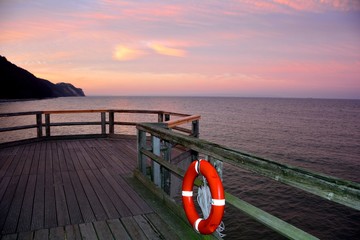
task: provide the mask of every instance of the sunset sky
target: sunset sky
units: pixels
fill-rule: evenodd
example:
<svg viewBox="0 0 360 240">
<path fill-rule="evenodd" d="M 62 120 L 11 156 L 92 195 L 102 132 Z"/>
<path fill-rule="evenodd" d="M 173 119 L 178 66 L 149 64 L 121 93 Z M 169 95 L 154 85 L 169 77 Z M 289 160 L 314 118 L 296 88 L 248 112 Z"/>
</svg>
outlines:
<svg viewBox="0 0 360 240">
<path fill-rule="evenodd" d="M 53 82 L 68 82 L 82 88 L 87 95 L 207 96 L 344 98 L 360 98 L 360 0 L 274 0 L 260 1 L 256 0 L 156 1 L 84 0 L 0 0 L 0 53 L 13 63 L 30 71 L 38 77 L 47 79 Z"/>
</svg>

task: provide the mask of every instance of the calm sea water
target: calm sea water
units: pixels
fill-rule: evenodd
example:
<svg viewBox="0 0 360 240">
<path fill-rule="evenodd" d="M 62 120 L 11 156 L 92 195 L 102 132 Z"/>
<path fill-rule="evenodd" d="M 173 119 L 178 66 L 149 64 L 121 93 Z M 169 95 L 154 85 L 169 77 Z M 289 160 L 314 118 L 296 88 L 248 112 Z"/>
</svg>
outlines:
<svg viewBox="0 0 360 240">
<path fill-rule="evenodd" d="M 63 98 L 33 101 L 0 103 L 0 112 L 7 112 L 47 110 L 82 109 L 131 109 L 162 110 L 201 115 L 200 128 L 201 138 L 238 149 L 250 153 L 277 161 L 302 167 L 313 171 L 327 174 L 360 183 L 360 100 L 291 99 L 254 98 L 160 97 L 86 97 L 84 98 Z M 225 164 L 224 177 L 225 190 L 278 217 L 322 239 L 360 239 L 360 212 L 323 200 L 311 195 L 245 171 L 236 170 L 231 166 Z M 282 239 L 279 235 L 255 222 L 231 207 L 227 205 L 224 220 L 226 228 L 227 239 Z M 7 126 L 18 123 L 0 118 L 0 126 Z M 27 137 L 33 134 L 34 130 L 21 133 Z M 24 118 L 20 121 L 33 123 L 33 119 Z M 150 117 L 140 121 L 157 120 Z M 76 116 L 64 116 L 68 120 Z M 5 140 L 3 135 L 0 140 Z"/>
</svg>

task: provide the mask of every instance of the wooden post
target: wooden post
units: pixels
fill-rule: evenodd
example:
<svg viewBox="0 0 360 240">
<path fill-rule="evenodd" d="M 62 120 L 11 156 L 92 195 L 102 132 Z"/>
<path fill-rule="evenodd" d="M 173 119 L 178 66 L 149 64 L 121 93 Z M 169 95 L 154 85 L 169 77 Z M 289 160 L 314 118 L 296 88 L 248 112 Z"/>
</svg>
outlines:
<svg viewBox="0 0 360 240">
<path fill-rule="evenodd" d="M 200 133 L 199 128 L 199 120 L 194 120 L 196 121 L 192 121 L 192 136 L 198 138 L 199 138 L 199 131 Z"/>
<path fill-rule="evenodd" d="M 50 128 L 50 114 L 45 114 L 45 125 L 46 133 L 46 137 L 50 137 L 51 133 Z"/>
<path fill-rule="evenodd" d="M 154 161 L 152 161 L 152 177 L 154 184 L 158 186 L 159 187 L 161 187 L 161 180 L 160 165 Z M 153 153 L 158 156 L 160 156 L 160 139 L 154 136 L 152 136 L 152 143 Z"/>
<path fill-rule="evenodd" d="M 101 112 L 101 134 L 105 135 L 106 133 L 106 117 L 105 112 Z"/>
<path fill-rule="evenodd" d="M 109 111 L 109 134 L 114 134 L 114 111 Z"/>
<path fill-rule="evenodd" d="M 43 136 L 42 131 L 42 113 L 37 113 L 36 116 L 37 132 L 37 137 L 40 138 Z"/>
<path fill-rule="evenodd" d="M 141 153 L 141 149 L 145 148 L 146 146 L 146 132 L 139 130 L 137 132 L 137 142 L 138 160 L 138 167 L 141 172 L 146 176 L 146 157 Z"/>
<path fill-rule="evenodd" d="M 192 136 L 198 138 L 199 138 L 199 120 L 194 120 L 196 121 L 192 121 Z M 197 151 L 191 150 L 191 154 L 192 158 L 193 161 L 198 159 L 199 157 L 199 153 Z"/>
<path fill-rule="evenodd" d="M 164 117 L 163 113 L 158 113 L 158 122 L 163 122 L 164 121 Z"/>
</svg>

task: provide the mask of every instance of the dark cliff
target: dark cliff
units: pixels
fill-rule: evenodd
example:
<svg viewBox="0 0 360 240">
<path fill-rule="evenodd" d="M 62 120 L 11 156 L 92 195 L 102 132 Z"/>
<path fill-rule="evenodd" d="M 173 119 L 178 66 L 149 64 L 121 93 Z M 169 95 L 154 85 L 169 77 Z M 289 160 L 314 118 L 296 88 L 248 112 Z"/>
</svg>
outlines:
<svg viewBox="0 0 360 240">
<path fill-rule="evenodd" d="M 56 97 L 79 96 L 85 96 L 84 92 L 79 88 L 74 87 L 72 84 L 66 83 L 62 83 L 54 84 L 47 80 L 38 78 L 26 70 L 21 68 L 10 62 L 4 57 L 0 55 L 0 99 L 33 99 L 52 98 Z"/>
</svg>

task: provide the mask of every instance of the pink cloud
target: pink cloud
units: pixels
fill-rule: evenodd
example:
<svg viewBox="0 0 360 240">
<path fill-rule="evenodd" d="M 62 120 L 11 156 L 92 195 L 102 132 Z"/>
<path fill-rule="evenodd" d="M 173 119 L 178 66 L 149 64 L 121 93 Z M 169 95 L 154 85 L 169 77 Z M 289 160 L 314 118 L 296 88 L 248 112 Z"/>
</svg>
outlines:
<svg viewBox="0 0 360 240">
<path fill-rule="evenodd" d="M 147 2 L 120 1 L 102 0 L 101 5 L 102 7 L 98 10 L 101 12 L 108 12 L 103 16 L 92 13 L 89 14 L 90 17 L 102 17 L 110 19 L 110 18 L 115 17 L 135 21 L 139 20 L 154 21 L 165 21 L 166 19 L 183 16 L 182 15 L 185 9 L 183 5 L 178 4 L 160 3 L 155 1 Z"/>
<path fill-rule="evenodd" d="M 113 14 L 109 14 L 97 12 L 88 12 L 86 13 L 77 13 L 72 16 L 75 17 L 79 17 L 87 19 L 103 20 L 114 20 L 124 18 L 118 15 Z"/>
</svg>

